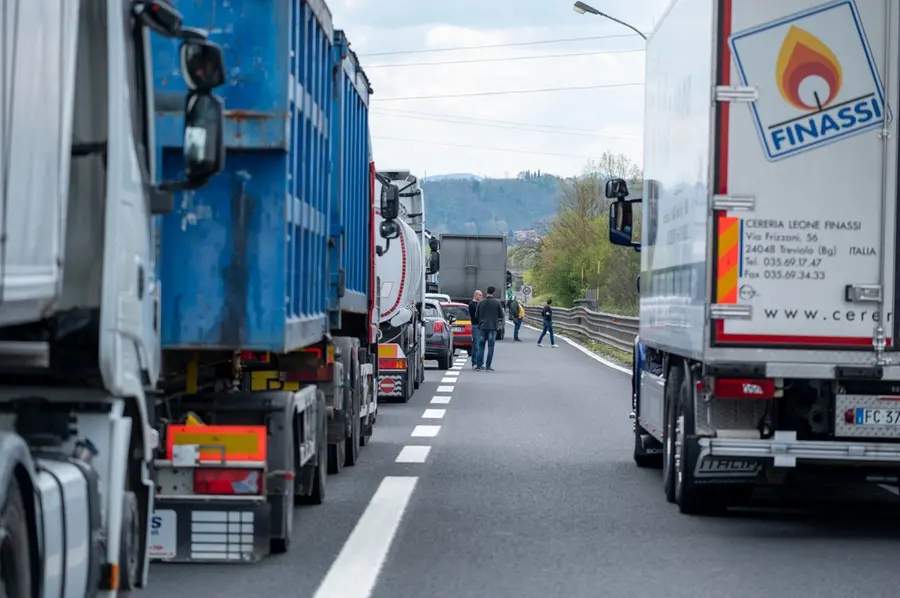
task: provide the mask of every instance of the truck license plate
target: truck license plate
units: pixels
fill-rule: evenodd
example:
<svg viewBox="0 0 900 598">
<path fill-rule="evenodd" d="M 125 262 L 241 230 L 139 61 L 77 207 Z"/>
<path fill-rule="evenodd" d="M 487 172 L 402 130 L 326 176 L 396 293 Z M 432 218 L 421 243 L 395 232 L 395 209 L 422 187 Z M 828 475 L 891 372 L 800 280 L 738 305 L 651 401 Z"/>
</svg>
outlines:
<svg viewBox="0 0 900 598">
<path fill-rule="evenodd" d="M 177 516 L 175 510 L 156 510 L 153 514 L 151 525 L 151 532 L 149 544 L 149 555 L 151 559 L 169 559 L 177 557 Z"/>
<path fill-rule="evenodd" d="M 855 413 L 855 424 L 860 425 L 887 426 L 895 426 L 900 427 L 900 409 L 861 408 L 856 408 Z"/>
</svg>

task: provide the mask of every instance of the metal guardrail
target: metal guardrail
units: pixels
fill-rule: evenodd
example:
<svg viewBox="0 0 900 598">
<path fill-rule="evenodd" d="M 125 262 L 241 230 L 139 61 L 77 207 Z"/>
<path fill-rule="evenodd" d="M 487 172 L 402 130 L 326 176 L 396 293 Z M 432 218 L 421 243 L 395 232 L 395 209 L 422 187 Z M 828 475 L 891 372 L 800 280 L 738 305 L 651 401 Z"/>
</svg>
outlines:
<svg viewBox="0 0 900 598">
<path fill-rule="evenodd" d="M 639 318 L 635 317 L 594 311 L 581 307 L 565 308 L 553 307 L 553 323 L 555 332 L 572 335 L 588 339 L 595 342 L 605 344 L 630 354 L 633 352 L 633 341 L 639 330 Z M 541 311 L 543 306 L 529 306 L 524 306 L 526 322 L 540 328 L 542 324 Z"/>
</svg>

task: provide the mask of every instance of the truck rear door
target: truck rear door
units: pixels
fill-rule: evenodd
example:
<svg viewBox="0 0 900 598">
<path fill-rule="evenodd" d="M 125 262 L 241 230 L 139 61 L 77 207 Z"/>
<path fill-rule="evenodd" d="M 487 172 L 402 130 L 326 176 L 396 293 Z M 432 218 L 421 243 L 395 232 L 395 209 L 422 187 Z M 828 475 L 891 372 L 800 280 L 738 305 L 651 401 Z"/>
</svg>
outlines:
<svg viewBox="0 0 900 598">
<path fill-rule="evenodd" d="M 714 345 L 740 346 L 872 348 L 876 328 L 881 322 L 888 347 L 895 336 L 894 299 L 898 140 L 892 111 L 897 105 L 898 29 L 900 6 L 893 0 L 840 1 L 824 3 L 813 0 L 721 0 L 719 87 L 717 93 L 717 147 L 714 195 L 715 220 L 712 312 Z"/>
</svg>

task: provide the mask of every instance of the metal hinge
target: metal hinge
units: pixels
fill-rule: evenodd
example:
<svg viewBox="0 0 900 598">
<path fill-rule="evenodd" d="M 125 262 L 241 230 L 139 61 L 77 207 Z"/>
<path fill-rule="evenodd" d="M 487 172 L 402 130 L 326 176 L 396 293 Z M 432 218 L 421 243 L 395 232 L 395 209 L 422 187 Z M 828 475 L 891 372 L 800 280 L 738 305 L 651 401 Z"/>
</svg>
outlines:
<svg viewBox="0 0 900 598">
<path fill-rule="evenodd" d="M 878 303 L 882 301 L 882 294 L 883 290 L 881 285 L 867 284 L 851 284 L 845 286 L 845 299 L 847 302 L 864 303 Z"/>
<path fill-rule="evenodd" d="M 711 304 L 708 309 L 709 319 L 720 320 L 748 320 L 752 318 L 752 311 L 750 306 L 734 304 Z"/>
<path fill-rule="evenodd" d="M 755 197 L 751 196 L 723 195 L 713 195 L 713 210 L 732 212 L 730 211 L 739 211 L 752 212 L 755 208 Z"/>
<path fill-rule="evenodd" d="M 746 86 L 720 86 L 715 87 L 715 100 L 719 102 L 754 102 L 760 97 L 756 87 Z"/>
</svg>

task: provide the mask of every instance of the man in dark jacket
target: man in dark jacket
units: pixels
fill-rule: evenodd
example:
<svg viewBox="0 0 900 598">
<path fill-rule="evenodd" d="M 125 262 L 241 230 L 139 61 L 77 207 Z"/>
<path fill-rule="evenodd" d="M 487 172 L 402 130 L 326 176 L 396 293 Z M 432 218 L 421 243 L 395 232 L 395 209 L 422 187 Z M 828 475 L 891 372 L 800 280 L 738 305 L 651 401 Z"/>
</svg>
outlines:
<svg viewBox="0 0 900 598">
<path fill-rule="evenodd" d="M 552 298 L 550 298 L 542 309 L 542 331 L 538 339 L 537 345 L 542 348 L 542 340 L 548 331 L 550 335 L 551 347 L 556 348 L 558 347 L 555 342 L 552 321 Z"/>
<path fill-rule="evenodd" d="M 468 303 L 468 308 L 470 316 L 472 336 L 472 340 L 471 361 L 473 369 L 477 369 L 477 367 L 481 361 L 480 356 L 480 351 L 482 347 L 480 331 L 478 327 L 478 323 L 476 309 L 478 304 L 482 299 L 482 290 L 476 289 L 473 294 L 473 299 Z"/>
<path fill-rule="evenodd" d="M 495 287 L 490 285 L 487 289 L 487 294 L 477 305 L 476 316 L 480 330 L 480 338 L 482 346 L 479 351 L 479 356 L 484 359 L 485 355 L 484 345 L 486 344 L 486 360 L 480 360 L 476 365 L 476 370 L 494 371 L 492 365 L 495 343 L 499 325 L 504 325 L 503 319 L 503 309 L 500 301 L 494 297 Z"/>
</svg>

